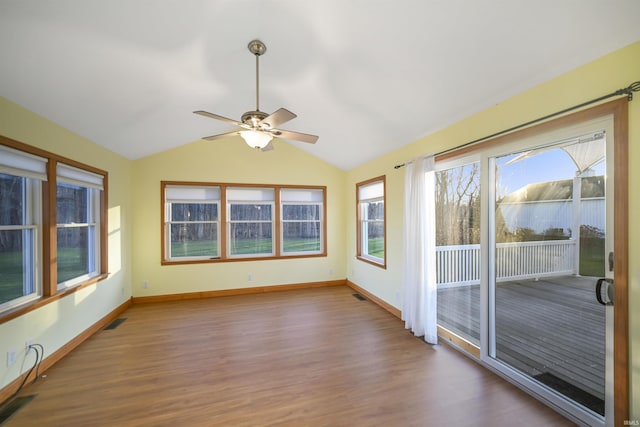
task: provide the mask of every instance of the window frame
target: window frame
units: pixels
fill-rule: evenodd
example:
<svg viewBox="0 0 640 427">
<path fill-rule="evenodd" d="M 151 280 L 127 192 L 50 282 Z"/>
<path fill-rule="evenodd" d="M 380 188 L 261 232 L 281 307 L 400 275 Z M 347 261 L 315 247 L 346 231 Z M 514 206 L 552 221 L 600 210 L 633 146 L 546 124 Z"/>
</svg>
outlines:
<svg viewBox="0 0 640 427">
<path fill-rule="evenodd" d="M 613 375 L 614 401 L 612 411 L 614 420 L 623 420 L 629 418 L 629 342 L 628 326 L 629 310 L 628 294 L 629 280 L 628 261 L 629 216 L 628 201 L 629 194 L 628 167 L 629 140 L 628 101 L 625 97 L 604 103 L 502 135 L 497 136 L 474 144 L 466 144 L 435 156 L 436 163 L 451 160 L 462 156 L 477 155 L 487 162 L 490 157 L 516 151 L 520 141 L 573 127 L 579 127 L 587 122 L 608 116 L 612 117 L 615 139 L 615 146 L 613 152 L 615 167 L 613 174 L 614 186 L 614 203 L 621 208 L 614 211 L 613 245 L 614 264 L 622 267 L 614 269 L 614 278 L 616 289 L 614 296 L 613 343 L 613 363 L 616 368 Z M 501 366 L 489 356 L 489 331 L 481 331 L 481 340 L 478 360 L 493 368 Z M 471 354 L 479 353 L 473 346 L 469 346 L 455 335 L 443 337 Z M 523 385 L 534 396 L 540 397 L 541 393 L 533 391 L 528 385 Z M 490 304 L 481 301 L 481 312 Z M 486 172 L 480 182 L 489 182 Z M 482 212 L 490 211 L 490 206 L 483 206 Z M 484 274 L 489 275 L 487 262 Z M 489 245 L 487 237 L 484 244 Z M 489 326 L 487 320 L 485 328 Z"/>
<path fill-rule="evenodd" d="M 315 254 L 322 254 L 325 249 L 325 239 L 323 238 L 325 229 L 324 220 L 325 212 L 323 208 L 325 205 L 324 191 L 322 195 L 322 201 L 306 201 L 284 200 L 283 193 L 289 190 L 294 190 L 290 188 L 282 188 L 280 191 L 280 210 L 281 214 L 280 223 L 280 232 L 279 239 L 282 245 L 281 254 L 283 256 L 310 255 Z M 320 246 L 317 251 L 285 251 L 285 238 L 284 234 L 285 230 L 285 224 L 294 223 L 311 223 L 309 222 L 318 223 L 319 227 L 319 240 Z M 285 206 L 318 206 L 318 218 L 313 220 L 307 219 L 302 220 L 298 219 L 285 219 L 283 214 Z M 308 191 L 311 193 L 320 190 L 316 189 L 295 189 L 298 191 Z M 314 197 L 311 195 L 310 200 Z"/>
<path fill-rule="evenodd" d="M 276 255 L 275 229 L 276 205 L 275 207 L 276 190 L 266 187 L 243 187 L 229 186 L 225 188 L 226 196 L 227 221 L 225 225 L 225 229 L 227 237 L 226 257 L 230 259 L 237 258 L 253 258 L 272 257 Z M 231 231 L 234 224 L 268 224 L 271 235 L 271 252 L 236 253 L 232 253 L 233 240 L 231 236 Z M 270 207 L 270 219 L 257 219 L 253 220 L 247 219 L 232 219 L 232 206 L 244 206 L 242 205 L 266 206 Z M 266 194 L 270 189 L 273 196 L 262 200 L 258 198 L 231 198 L 228 192 L 237 193 L 247 192 L 249 194 L 252 192 L 262 192 Z"/>
<path fill-rule="evenodd" d="M 36 265 L 40 267 L 35 270 L 34 277 L 40 284 L 40 291 L 38 295 L 22 303 L 4 307 L 0 312 L 0 324 L 4 323 L 100 281 L 108 278 L 108 241 L 107 237 L 108 229 L 107 218 L 108 196 L 108 172 L 103 170 L 77 161 L 0 135 L 0 145 L 18 151 L 27 155 L 36 156 L 46 160 L 46 180 L 42 180 L 39 185 L 41 190 L 39 194 L 34 195 L 38 202 L 34 204 L 34 215 L 39 216 L 39 222 L 36 227 L 35 245 L 36 249 Z M 56 195 L 58 180 L 57 169 L 59 163 L 100 178 L 103 187 L 93 200 L 97 205 L 96 239 L 95 249 L 99 254 L 96 260 L 96 270 L 94 274 L 76 278 L 73 282 L 59 289 L 57 281 L 57 200 Z"/>
<path fill-rule="evenodd" d="M 24 174 L 1 172 L 5 175 L 17 177 L 23 180 L 22 197 L 23 208 L 20 214 L 22 218 L 22 224 L 0 225 L 0 231 L 20 231 L 23 236 L 29 235 L 29 243 L 23 238 L 22 258 L 23 274 L 28 277 L 23 278 L 23 295 L 0 303 L 0 318 L 3 313 L 32 302 L 42 297 L 42 282 L 41 277 L 36 266 L 41 265 L 40 256 L 42 249 L 42 241 L 40 237 L 42 232 L 42 215 L 41 211 L 42 187 L 42 182 Z M 25 296 L 24 290 L 28 286 L 32 291 Z"/>
<path fill-rule="evenodd" d="M 56 227 L 58 234 L 61 230 L 80 229 L 86 229 L 88 242 L 87 249 L 87 272 L 60 282 L 58 280 L 57 289 L 62 290 L 76 285 L 99 275 L 100 255 L 100 233 L 96 231 L 100 222 L 99 199 L 99 191 L 93 188 L 58 182 L 57 185 L 80 188 L 86 190 L 87 204 L 86 208 L 87 222 L 82 223 L 78 222 L 72 222 L 56 223 Z M 59 253 L 60 247 L 56 246 Z M 56 258 L 60 261 L 60 255 Z M 59 269 L 57 277 L 59 278 Z"/>
<path fill-rule="evenodd" d="M 204 260 L 217 259 L 221 257 L 221 226 L 223 214 L 221 208 L 222 202 L 221 198 L 222 192 L 218 185 L 184 186 L 190 189 L 203 190 L 206 195 L 207 189 L 214 193 L 218 192 L 217 197 L 205 198 L 192 197 L 183 199 L 173 198 L 166 199 L 166 191 L 167 189 L 178 188 L 181 186 L 168 184 L 164 188 L 162 193 L 165 197 L 163 202 L 164 210 L 163 234 L 162 241 L 163 245 L 166 249 L 163 250 L 163 257 L 171 262 L 200 261 Z M 216 245 L 215 249 L 218 255 L 213 256 L 209 255 L 195 256 L 172 256 L 172 246 L 170 242 L 171 227 L 176 224 L 215 224 L 216 234 Z M 171 205 L 175 203 L 182 204 L 191 204 L 216 205 L 217 217 L 215 220 L 189 221 L 173 221 Z"/>
<path fill-rule="evenodd" d="M 387 220 L 386 185 L 386 175 L 380 176 L 356 183 L 356 258 L 367 263 L 385 269 L 387 268 L 387 251 L 386 247 L 387 243 Z M 364 232 L 366 225 L 373 221 L 364 218 L 363 210 L 364 205 L 376 201 L 383 201 L 383 241 L 384 259 L 370 255 L 363 250 L 365 241 L 368 241 L 368 233 Z M 361 199 L 361 189 L 365 187 L 374 185 L 379 183 L 382 183 L 382 195 L 373 198 Z M 379 223 L 379 220 L 374 221 Z"/>
<path fill-rule="evenodd" d="M 170 265 L 248 261 L 319 257 L 327 257 L 326 231 L 327 186 L 305 185 L 282 185 L 208 182 L 174 181 L 160 181 L 161 203 L 161 265 Z M 168 258 L 167 253 L 167 248 L 169 241 L 166 230 L 167 216 L 167 206 L 166 187 L 220 187 L 219 228 L 219 257 L 209 257 L 186 259 Z M 282 210 L 281 192 L 288 189 L 297 190 L 317 190 L 322 191 L 321 226 L 321 250 L 317 252 L 307 252 L 285 253 L 283 249 L 282 222 L 281 214 Z M 272 225 L 272 252 L 266 254 L 256 253 L 231 255 L 230 248 L 231 243 L 230 234 L 231 223 L 230 216 L 230 205 L 236 203 L 249 203 L 270 204 L 272 211 L 271 221 Z M 229 190 L 272 190 L 274 197 L 271 201 L 259 200 L 254 201 L 246 200 L 228 200 Z"/>
</svg>

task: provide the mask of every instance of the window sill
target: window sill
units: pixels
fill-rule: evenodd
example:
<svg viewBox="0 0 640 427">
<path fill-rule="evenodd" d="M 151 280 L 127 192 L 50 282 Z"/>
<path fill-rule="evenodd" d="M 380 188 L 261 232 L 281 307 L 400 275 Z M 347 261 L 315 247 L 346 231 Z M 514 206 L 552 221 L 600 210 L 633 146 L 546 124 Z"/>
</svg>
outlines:
<svg viewBox="0 0 640 427">
<path fill-rule="evenodd" d="M 386 260 L 382 262 L 378 262 L 368 258 L 359 255 L 355 257 L 359 260 L 375 266 L 386 270 Z"/>
<path fill-rule="evenodd" d="M 196 264 L 211 263 L 219 263 L 234 262 L 253 261 L 278 260 L 306 258 L 325 257 L 327 256 L 326 252 L 322 253 L 319 253 L 300 255 L 270 256 L 254 257 L 245 257 L 223 258 L 199 259 L 171 260 L 162 259 L 161 264 L 162 266 L 169 265 Z"/>
<path fill-rule="evenodd" d="M 0 313 L 0 324 L 4 323 L 21 316 L 62 298 L 105 279 L 110 275 L 108 273 L 104 273 L 71 287 L 58 291 L 55 295 L 43 297 L 26 303 L 8 310 L 4 312 Z"/>
</svg>

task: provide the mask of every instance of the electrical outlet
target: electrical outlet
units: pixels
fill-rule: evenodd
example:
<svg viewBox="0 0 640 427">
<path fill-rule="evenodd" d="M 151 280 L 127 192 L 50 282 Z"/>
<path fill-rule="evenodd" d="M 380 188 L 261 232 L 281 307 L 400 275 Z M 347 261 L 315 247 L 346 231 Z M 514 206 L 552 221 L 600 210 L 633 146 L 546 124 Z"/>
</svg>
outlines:
<svg viewBox="0 0 640 427">
<path fill-rule="evenodd" d="M 331 268 L 329 268 L 328 273 L 329 275 L 333 275 L 333 269 Z"/>
<path fill-rule="evenodd" d="M 17 358 L 17 354 L 16 349 L 9 349 L 9 351 L 7 353 L 7 367 L 9 367 L 16 363 Z"/>
<path fill-rule="evenodd" d="M 33 343 L 33 339 L 27 339 L 25 342 L 25 351 L 28 353 L 30 349 L 30 347 Z"/>
<path fill-rule="evenodd" d="M 248 281 L 252 281 L 252 274 L 250 273 L 248 273 L 247 278 Z"/>
<path fill-rule="evenodd" d="M 143 280 L 143 288 L 146 289 L 149 287 L 149 283 L 146 279 L 144 282 Z"/>
</svg>

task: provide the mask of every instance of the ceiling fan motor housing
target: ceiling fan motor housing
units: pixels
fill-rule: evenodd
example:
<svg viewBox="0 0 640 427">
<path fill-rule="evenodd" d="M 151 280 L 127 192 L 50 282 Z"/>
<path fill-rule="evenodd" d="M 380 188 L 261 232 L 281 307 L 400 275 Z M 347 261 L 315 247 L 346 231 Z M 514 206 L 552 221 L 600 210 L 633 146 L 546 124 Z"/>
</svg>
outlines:
<svg viewBox="0 0 640 427">
<path fill-rule="evenodd" d="M 255 129 L 260 127 L 269 128 L 272 126 L 268 123 L 259 123 L 269 115 L 261 111 L 249 111 L 244 113 L 241 117 L 241 121 Z M 263 126 L 258 126 L 261 124 Z"/>
</svg>

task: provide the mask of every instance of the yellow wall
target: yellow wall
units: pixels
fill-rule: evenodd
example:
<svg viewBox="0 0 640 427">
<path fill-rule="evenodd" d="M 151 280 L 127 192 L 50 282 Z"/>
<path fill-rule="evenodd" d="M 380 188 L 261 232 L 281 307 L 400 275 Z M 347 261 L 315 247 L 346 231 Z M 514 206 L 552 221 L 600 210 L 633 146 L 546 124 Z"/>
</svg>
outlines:
<svg viewBox="0 0 640 427">
<path fill-rule="evenodd" d="M 441 151 L 490 134 L 600 96 L 624 87 L 640 79 L 640 42 L 631 45 L 523 93 L 349 172 L 347 176 L 347 218 L 355 218 L 355 184 L 360 181 L 385 174 L 387 178 L 387 230 L 388 267 L 386 271 L 359 261 L 355 258 L 355 221 L 347 221 L 347 272 L 350 280 L 398 308 L 402 305 L 400 300 L 402 237 L 404 169 L 394 170 L 393 166 L 418 156 Z M 630 318 L 632 419 L 640 418 L 640 226 L 636 219 L 640 210 L 640 199 L 637 195 L 637 185 L 640 181 L 640 168 L 636 166 L 640 158 L 640 93 L 636 93 L 635 100 L 629 104 L 629 155 L 630 174 L 629 215 L 630 219 L 629 240 L 629 284 Z"/>
<path fill-rule="evenodd" d="M 3 357 L 0 366 L 0 389 L 14 380 L 23 372 L 29 369 L 35 358 L 33 351 L 25 361 L 25 340 L 30 339 L 43 345 L 47 357 L 131 297 L 130 226 L 130 202 L 131 162 L 0 97 L 0 135 L 82 162 L 109 172 L 108 216 L 109 254 L 109 278 L 103 281 L 0 325 L 0 353 Z M 7 369 L 4 356 L 10 348 L 17 349 L 18 362 Z"/>
<path fill-rule="evenodd" d="M 210 142 L 200 140 L 187 145 L 138 160 L 134 162 L 133 225 L 133 257 L 135 264 L 133 279 L 133 293 L 135 297 L 274 285 L 336 280 L 346 278 L 344 238 L 345 229 L 344 206 L 344 181 L 346 173 L 282 141 L 275 141 L 275 151 L 262 152 L 251 149 L 237 136 L 236 139 Z M 161 239 L 160 184 L 163 180 L 266 184 L 323 185 L 327 187 L 327 257 L 253 261 L 228 262 L 209 264 L 170 265 L 162 266 L 160 249 Z M 146 280 L 149 286 L 145 289 L 143 284 Z M 247 280 L 250 273 L 253 280 Z"/>
</svg>

